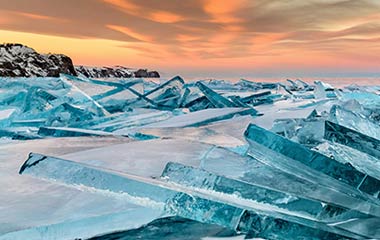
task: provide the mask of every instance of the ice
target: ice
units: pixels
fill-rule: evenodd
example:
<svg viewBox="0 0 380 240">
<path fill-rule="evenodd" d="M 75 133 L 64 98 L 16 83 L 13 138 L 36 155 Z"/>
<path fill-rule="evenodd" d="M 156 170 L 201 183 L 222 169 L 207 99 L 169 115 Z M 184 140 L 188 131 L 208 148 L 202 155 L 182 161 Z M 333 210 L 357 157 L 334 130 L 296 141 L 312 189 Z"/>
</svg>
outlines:
<svg viewBox="0 0 380 240">
<path fill-rule="evenodd" d="M 248 139 L 266 147 L 280 154 L 290 158 L 306 166 L 299 165 L 302 168 L 306 170 L 309 167 L 317 171 L 327 175 L 364 192 L 371 194 L 373 194 L 373 190 L 371 188 L 375 187 L 376 188 L 380 187 L 380 182 L 372 178 L 368 178 L 367 175 L 359 171 L 350 165 L 343 164 L 322 154 L 314 151 L 280 136 L 272 133 L 255 125 L 250 125 L 246 132 L 246 136 Z M 280 164 L 292 164 L 291 162 L 287 163 L 283 162 Z M 258 150 L 254 146 L 252 149 Z M 366 187 L 369 183 L 371 187 Z M 294 163 L 293 167 L 298 165 Z"/>
<path fill-rule="evenodd" d="M 378 139 L 380 139 L 380 130 L 379 126 L 365 118 L 365 117 L 359 114 L 342 108 L 341 106 L 336 105 L 331 108 L 330 115 L 330 121 L 351 129 L 355 130 L 371 137 Z"/>
<path fill-rule="evenodd" d="M 26 174 L 38 177 L 44 179 L 49 179 L 75 186 L 79 185 L 93 188 L 103 191 L 109 191 L 121 194 L 124 193 L 133 198 L 137 198 L 138 204 L 147 205 L 155 209 L 162 209 L 168 214 L 175 214 L 182 217 L 202 222 L 216 224 L 243 232 L 255 232 L 260 229 L 260 235 L 269 236 L 277 231 L 281 234 L 286 234 L 286 231 L 290 230 L 294 231 L 294 234 L 321 235 L 335 237 L 339 237 L 332 233 L 328 233 L 322 230 L 313 230 L 309 227 L 274 216 L 269 216 L 259 210 L 255 211 L 248 211 L 228 204 L 207 199 L 194 192 L 190 195 L 177 189 L 163 183 L 157 183 L 156 180 L 151 180 L 140 178 L 130 175 L 118 173 L 103 169 L 99 169 L 69 161 L 37 154 L 30 154 L 29 158 L 23 165 L 20 170 L 20 174 Z M 261 221 L 265 227 L 251 223 Z M 273 228 L 269 234 L 262 230 L 269 228 Z M 282 224 L 282 228 L 276 224 L 279 220 Z"/>
<path fill-rule="evenodd" d="M 206 97 L 211 103 L 214 107 L 218 108 L 237 107 L 236 104 L 235 104 L 222 96 L 215 92 L 211 89 L 206 86 L 201 82 L 197 82 L 196 86 L 203 92 Z"/>
<path fill-rule="evenodd" d="M 175 236 L 185 238 L 233 236 L 243 239 L 259 238 L 272 239 L 380 239 L 380 176 L 379 153 L 380 88 L 376 86 L 353 86 L 336 88 L 319 80 L 311 84 L 298 79 L 273 83 L 257 82 L 244 79 L 236 82 L 219 79 L 206 79 L 189 82 L 179 77 L 152 82 L 146 79 L 93 79 L 62 74 L 59 78 L 1 78 L 0 85 L 0 222 L 0 239 L 86 239 L 98 236 L 148 239 L 153 236 Z"/>
<path fill-rule="evenodd" d="M 380 140 L 377 139 L 351 129 L 329 121 L 325 121 L 325 133 L 324 138 L 350 147 L 366 153 L 380 159 Z"/>
<path fill-rule="evenodd" d="M 28 228 L 32 229 L 35 227 L 58 224 L 56 230 L 60 230 L 59 223 L 67 221 L 77 222 L 84 218 L 94 217 L 106 214 L 117 213 L 121 211 L 133 211 L 142 208 L 134 204 L 129 203 L 125 199 L 110 195 L 102 195 L 92 192 L 72 189 L 25 176 L 20 178 L 18 174 L 18 170 L 28 152 L 32 149 L 54 154 L 59 154 L 113 144 L 126 140 L 122 140 L 111 138 L 96 139 L 86 138 L 67 138 L 63 139 L 48 139 L 23 142 L 14 142 L 2 143 L 0 159 L 1 165 L 0 169 L 1 173 L 0 183 L 2 187 L 0 192 L 1 206 L 2 210 L 0 213 L 0 239 L 21 239 L 25 239 L 25 234 L 17 238 L 11 232 L 22 231 Z M 107 232 L 102 230 L 101 225 L 107 221 L 101 222 L 98 217 L 98 224 L 93 228 L 87 227 L 90 233 L 89 237 L 99 233 Z M 121 230 L 128 225 L 120 221 L 114 228 L 108 228 L 111 230 Z M 77 231 L 73 231 L 72 236 L 83 236 L 78 225 Z M 60 236 L 61 231 L 57 231 L 56 239 L 63 239 Z M 44 239 L 51 239 L 48 234 Z M 157 217 L 157 215 L 152 214 L 151 218 Z M 73 237 L 68 237 L 65 239 L 73 239 Z M 13 161 L 7 161 L 10 157 Z M 41 235 L 45 231 L 39 231 Z M 139 216 L 143 219 L 143 214 Z M 8 233 L 12 235 L 2 235 Z M 32 239 L 31 235 L 27 239 Z M 36 239 L 40 239 L 37 235 Z"/>
<path fill-rule="evenodd" d="M 232 153 L 228 153 L 220 152 L 218 148 L 214 148 L 203 157 L 200 167 L 205 170 L 234 179 L 280 191 L 286 193 L 293 194 L 303 198 L 311 199 L 328 203 L 345 207 L 350 209 L 354 209 L 364 213 L 373 215 L 380 216 L 380 210 L 376 199 L 368 199 L 368 196 L 362 196 L 353 190 L 341 185 L 335 188 L 332 185 L 336 185 L 335 180 L 324 179 L 324 185 L 321 184 L 322 179 L 311 179 L 301 175 L 292 168 L 290 172 L 283 168 L 278 168 L 265 164 L 266 161 L 270 161 L 273 155 L 270 149 L 266 149 L 267 155 L 261 155 L 255 154 L 256 158 L 250 157 L 242 157 Z"/>
<path fill-rule="evenodd" d="M 370 182 L 376 183 L 380 178 L 379 165 L 380 163 L 377 158 L 352 148 L 342 145 L 338 143 L 330 142 L 326 142 L 315 147 L 316 150 L 326 155 L 331 157 L 340 162 L 344 164 L 349 164 L 353 166 L 362 172 L 367 174 L 367 178 L 371 180 Z M 379 186 L 375 184 L 372 184 L 370 190 L 372 195 L 379 198 Z"/>
<path fill-rule="evenodd" d="M 59 127 L 40 127 L 38 131 L 38 135 L 43 136 L 64 137 L 68 137 L 89 136 L 111 136 L 114 134 L 107 132 L 93 130 L 89 130 L 77 128 Z"/>
<path fill-rule="evenodd" d="M 40 178 L 53 180 L 65 183 L 71 185 L 81 185 L 99 190 L 108 191 L 121 194 L 126 194 L 132 198 L 135 198 L 137 203 L 165 211 L 169 214 L 176 214 L 183 217 L 208 223 L 214 223 L 234 229 L 239 222 L 243 210 L 235 207 L 194 196 L 181 192 L 169 188 L 162 183 L 155 183 L 155 181 L 136 177 L 135 176 L 118 173 L 92 167 L 61 159 L 35 154 L 31 154 L 20 170 L 20 174 L 29 174 Z"/>
<path fill-rule="evenodd" d="M 175 182 L 182 185 L 229 194 L 235 195 L 239 198 L 251 200 L 263 204 L 271 205 L 277 207 L 279 212 L 285 212 L 290 215 L 301 216 L 305 218 L 313 218 L 317 220 L 332 222 L 333 218 L 337 218 L 342 221 L 338 216 L 350 210 L 333 206 L 326 203 L 302 198 L 298 196 L 277 191 L 257 185 L 252 184 L 242 181 L 229 178 L 211 173 L 204 170 L 176 163 L 168 163 L 161 176 L 171 182 Z M 367 215 L 358 212 L 354 213 L 351 213 L 348 219 L 362 217 Z M 327 210 L 338 213 L 332 217 L 328 216 Z"/>
</svg>

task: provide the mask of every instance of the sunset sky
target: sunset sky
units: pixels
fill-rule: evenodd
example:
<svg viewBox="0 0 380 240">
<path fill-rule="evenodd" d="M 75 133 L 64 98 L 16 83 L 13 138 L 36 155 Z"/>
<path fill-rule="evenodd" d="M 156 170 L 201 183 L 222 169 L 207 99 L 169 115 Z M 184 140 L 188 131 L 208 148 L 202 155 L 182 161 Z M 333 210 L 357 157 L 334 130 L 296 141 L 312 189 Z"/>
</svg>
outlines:
<svg viewBox="0 0 380 240">
<path fill-rule="evenodd" d="M 160 71 L 168 75 L 181 74 L 185 76 L 288 76 L 337 75 L 364 74 L 380 72 L 380 0 L 374 0 L 11 0 L 0 0 L 0 38 L 2 42 L 16 42 L 25 44 L 41 52 L 63 53 L 70 56 L 75 64 L 107 66 L 120 65 L 137 68 L 143 67 Z"/>
</svg>

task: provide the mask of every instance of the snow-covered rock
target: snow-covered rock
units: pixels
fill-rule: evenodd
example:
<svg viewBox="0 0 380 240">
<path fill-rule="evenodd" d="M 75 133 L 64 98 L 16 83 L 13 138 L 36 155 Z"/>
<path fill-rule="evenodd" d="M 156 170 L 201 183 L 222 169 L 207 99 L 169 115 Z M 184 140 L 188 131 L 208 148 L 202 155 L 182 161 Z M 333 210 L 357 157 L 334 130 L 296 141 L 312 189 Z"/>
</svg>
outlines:
<svg viewBox="0 0 380 240">
<path fill-rule="evenodd" d="M 76 71 L 79 75 L 81 74 L 85 76 L 85 77 L 96 78 L 128 78 L 132 77 L 143 78 L 159 78 L 160 76 L 158 72 L 154 71 L 149 71 L 145 69 L 141 69 L 137 70 L 121 66 L 109 67 L 101 67 L 79 66 L 75 66 Z"/>
<path fill-rule="evenodd" d="M 40 54 L 33 49 L 24 45 L 15 43 L 9 43 L 5 44 L 0 44 L 0 77 L 59 77 L 60 73 L 70 74 L 75 76 L 82 75 L 89 78 L 128 78 L 132 77 L 143 78 L 156 78 L 161 77 L 157 71 L 149 71 L 146 69 L 132 69 L 121 66 L 109 67 L 98 67 L 78 66 L 74 66 L 70 57 L 62 54 Z"/>
<path fill-rule="evenodd" d="M 72 61 L 68 56 L 61 54 L 40 54 L 33 49 L 28 47 L 21 44 L 0 44 L 0 76 L 9 77 L 58 77 L 60 73 L 64 73 L 76 76 L 77 74 L 74 68 Z"/>
</svg>

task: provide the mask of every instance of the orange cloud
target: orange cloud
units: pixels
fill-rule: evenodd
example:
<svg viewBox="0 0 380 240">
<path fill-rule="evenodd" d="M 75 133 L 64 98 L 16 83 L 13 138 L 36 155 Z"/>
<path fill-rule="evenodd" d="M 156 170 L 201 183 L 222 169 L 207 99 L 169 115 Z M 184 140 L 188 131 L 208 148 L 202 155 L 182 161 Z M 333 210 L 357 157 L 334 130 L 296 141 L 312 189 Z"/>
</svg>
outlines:
<svg viewBox="0 0 380 240">
<path fill-rule="evenodd" d="M 17 14 L 23 16 L 33 19 L 46 20 L 50 20 L 54 19 L 53 17 L 42 15 L 29 13 L 23 12 L 17 12 Z"/>
<path fill-rule="evenodd" d="M 168 12 L 160 11 L 156 11 L 158 12 L 153 12 L 150 14 L 149 15 L 149 19 L 150 19 L 157 22 L 164 23 L 173 23 L 178 22 L 184 20 L 184 18 L 179 15 Z"/>
<path fill-rule="evenodd" d="M 113 5 L 126 11 L 129 13 L 132 13 L 139 10 L 140 8 L 139 6 L 128 1 L 124 0 L 102 0 L 105 2 L 109 4 Z"/>
<path fill-rule="evenodd" d="M 234 23 L 243 21 L 244 19 L 237 15 L 236 12 L 241 9 L 245 8 L 249 2 L 249 1 L 245 0 L 225 1 L 224 0 L 222 4 L 220 0 L 205 0 L 204 5 L 204 10 L 211 15 L 213 19 L 211 20 L 220 23 Z"/>
<path fill-rule="evenodd" d="M 138 32 L 133 30 L 130 28 L 122 26 L 111 25 L 107 25 L 107 27 L 111 29 L 122 33 L 132 37 L 141 41 L 148 42 L 152 42 L 153 40 L 154 39 L 150 36 L 139 33 Z"/>
</svg>

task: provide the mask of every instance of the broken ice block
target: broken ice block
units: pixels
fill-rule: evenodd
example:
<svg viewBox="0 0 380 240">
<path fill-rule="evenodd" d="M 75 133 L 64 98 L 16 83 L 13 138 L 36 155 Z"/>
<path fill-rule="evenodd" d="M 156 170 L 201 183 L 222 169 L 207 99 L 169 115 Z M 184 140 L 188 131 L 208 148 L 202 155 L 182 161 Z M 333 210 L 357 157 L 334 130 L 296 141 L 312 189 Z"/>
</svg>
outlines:
<svg viewBox="0 0 380 240">
<path fill-rule="evenodd" d="M 314 236 L 329 236 L 333 239 L 341 237 L 333 233 L 328 233 L 323 230 L 311 228 L 292 221 L 290 216 L 288 221 L 285 216 L 278 215 L 271 216 L 269 212 L 259 210 L 255 211 L 252 210 L 248 211 L 238 207 L 218 201 L 211 200 L 203 197 L 210 196 L 202 194 L 180 192 L 178 188 L 156 181 L 96 168 L 61 159 L 35 154 L 31 154 L 29 158 L 20 169 L 20 174 L 27 174 L 42 178 L 55 180 L 73 186 L 80 185 L 96 189 L 97 190 L 114 192 L 118 194 L 125 194 L 136 200 L 138 204 L 147 204 L 153 208 L 162 209 L 169 214 L 175 214 L 179 216 L 202 222 L 216 224 L 244 232 L 251 232 L 260 236 L 266 237 L 270 236 L 270 232 L 265 232 L 261 225 L 251 224 L 260 221 L 265 225 L 273 227 L 273 231 L 283 235 L 292 229 L 292 234 Z M 334 232 L 334 228 L 329 227 L 326 225 L 317 224 L 318 227 Z M 341 232 L 340 233 L 350 236 L 349 233 Z M 275 224 L 281 221 L 281 226 Z"/>
<path fill-rule="evenodd" d="M 308 118 L 304 119 L 276 119 L 273 124 L 271 131 L 294 141 L 300 143 L 304 145 L 317 145 L 323 141 L 324 127 L 324 121 L 316 118 Z"/>
<path fill-rule="evenodd" d="M 220 108 L 224 108 L 228 107 L 232 108 L 233 107 L 238 107 L 234 103 L 230 101 L 226 98 L 217 93 L 211 89 L 209 88 L 201 82 L 197 82 L 196 85 L 204 94 L 207 98 L 215 107 Z"/>
<path fill-rule="evenodd" d="M 3 137 L 15 140 L 26 140 L 37 139 L 42 138 L 37 134 L 38 128 L 28 127 L 10 127 L 8 128 L 0 128 L 0 137 Z"/>
<path fill-rule="evenodd" d="M 380 179 L 380 164 L 379 159 L 375 157 L 360 151 L 335 142 L 326 141 L 326 142 L 315 147 L 316 150 L 344 164 L 349 164 L 353 166 L 357 169 L 366 174 L 367 174 L 369 180 L 371 180 L 367 182 L 373 182 L 373 184 L 366 184 L 361 187 L 369 187 L 368 191 L 373 191 L 369 194 L 379 198 L 380 187 L 376 184 L 377 180 L 375 179 Z"/>
<path fill-rule="evenodd" d="M 173 190 L 161 183 L 156 181 L 124 174 L 108 171 L 104 169 L 100 169 L 61 159 L 35 154 L 30 154 L 29 158 L 20 169 L 20 174 L 28 174 L 36 177 L 54 180 L 67 184 L 75 186 L 80 185 L 104 191 L 108 191 L 120 194 L 126 194 L 136 203 L 164 211 L 168 213 L 203 222 L 209 223 L 213 223 L 233 229 L 235 229 L 244 210 L 233 206 L 205 199 L 195 196 L 191 196 L 185 193 Z"/>
<path fill-rule="evenodd" d="M 353 209 L 369 215 L 380 216 L 380 207 L 376 199 L 370 199 L 365 196 L 358 195 L 357 191 L 352 191 L 352 189 L 337 183 L 336 179 L 316 178 L 307 178 L 299 173 L 298 166 L 287 171 L 287 169 L 273 167 L 264 163 L 275 160 L 280 161 L 281 156 L 275 156 L 276 153 L 267 148 L 261 149 L 259 144 L 258 152 L 262 151 L 262 155 L 254 154 L 257 159 L 250 157 L 243 157 L 231 152 L 223 152 L 218 148 L 214 148 L 208 151 L 203 157 L 199 167 L 207 171 L 258 186 L 262 186 L 271 189 L 286 193 L 292 194 L 301 198 L 310 199 L 344 207 L 348 209 Z"/>
<path fill-rule="evenodd" d="M 378 125 L 366 119 L 362 116 L 358 114 L 342 108 L 341 106 L 335 105 L 331 108 L 329 119 L 330 121 L 351 129 L 355 130 L 361 133 L 374 138 L 379 139 L 380 139 L 380 129 Z"/>
<path fill-rule="evenodd" d="M 203 170 L 177 163 L 169 162 L 161 175 L 165 180 L 189 187 L 197 188 L 236 196 L 237 199 L 244 199 L 253 201 L 265 205 L 269 208 L 272 207 L 276 211 L 291 215 L 297 216 L 301 218 L 312 218 L 319 221 L 325 221 L 331 223 L 335 221 L 338 222 L 355 218 L 366 218 L 367 215 L 347 209 L 327 204 L 323 202 L 302 198 L 295 195 L 274 190 L 250 183 L 239 180 L 229 178 Z"/>
<path fill-rule="evenodd" d="M 370 178 L 365 174 L 352 167 L 352 165 L 347 164 L 343 164 L 322 154 L 311 150 L 301 145 L 275 134 L 259 127 L 251 124 L 246 131 L 245 135 L 248 139 L 264 146 L 305 165 L 315 170 L 330 176 L 351 186 L 369 194 L 374 192 L 368 188 L 376 188 L 380 187 L 380 181 Z M 363 187 L 368 185 L 369 183 L 371 187 Z"/>
<path fill-rule="evenodd" d="M 189 187 L 204 192 L 215 192 L 215 194 L 222 194 L 225 196 L 231 195 L 238 203 L 249 208 L 251 202 L 257 206 L 261 204 L 264 208 L 271 209 L 276 212 L 281 212 L 289 216 L 293 216 L 299 219 L 299 221 L 305 220 L 304 224 L 308 225 L 311 219 L 316 222 L 324 222 L 339 229 L 362 235 L 371 238 L 378 238 L 380 233 L 368 231 L 366 228 L 371 228 L 375 223 L 380 224 L 380 218 L 372 217 L 366 214 L 350 209 L 344 208 L 337 206 L 335 202 L 332 204 L 300 197 L 292 194 L 274 190 L 273 188 L 268 188 L 241 180 L 229 178 L 196 168 L 177 163 L 168 163 L 162 175 L 165 180 Z M 351 230 L 351 226 L 346 226 L 345 222 L 350 222 L 358 228 L 354 231 Z M 255 179 L 261 176 L 256 174 Z"/>
<path fill-rule="evenodd" d="M 113 134 L 106 132 L 93 130 L 89 130 L 77 128 L 73 128 L 55 127 L 40 127 L 38 131 L 38 135 L 42 136 L 61 137 L 68 137 L 89 136 L 112 136 Z"/>
<path fill-rule="evenodd" d="M 142 96 L 140 97 L 145 100 L 149 99 L 150 100 L 158 107 L 162 107 L 164 108 L 168 107 L 173 109 L 178 107 L 181 96 L 184 83 L 184 81 L 181 77 L 177 76 L 159 86 L 158 87 L 147 92 Z"/>
<path fill-rule="evenodd" d="M 271 91 L 265 91 L 263 92 L 255 93 L 249 96 L 242 98 L 241 99 L 242 102 L 247 103 L 251 103 L 256 99 L 268 96 L 272 94 Z"/>
<path fill-rule="evenodd" d="M 336 94 L 334 93 L 334 89 L 330 84 L 322 82 L 323 81 L 314 81 L 315 84 L 314 93 L 315 98 L 318 99 L 332 98 L 336 97 Z"/>
<path fill-rule="evenodd" d="M 325 121 L 325 133 L 324 138 L 331 141 L 337 142 L 366 153 L 380 159 L 380 140 L 377 139 L 351 129 L 329 121 Z"/>
</svg>

